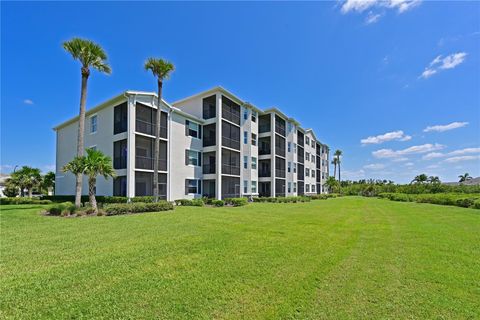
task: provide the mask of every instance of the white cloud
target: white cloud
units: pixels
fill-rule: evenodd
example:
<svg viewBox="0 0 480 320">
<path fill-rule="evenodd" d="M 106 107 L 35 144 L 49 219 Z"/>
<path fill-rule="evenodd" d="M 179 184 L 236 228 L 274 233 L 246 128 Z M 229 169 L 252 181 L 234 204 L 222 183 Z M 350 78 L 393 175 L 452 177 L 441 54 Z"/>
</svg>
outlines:
<svg viewBox="0 0 480 320">
<path fill-rule="evenodd" d="M 374 14 L 371 10 L 365 19 L 365 23 L 368 24 L 372 24 L 378 22 L 382 15 L 380 14 Z"/>
<path fill-rule="evenodd" d="M 365 171 L 362 169 L 356 171 L 344 170 L 342 172 L 342 181 L 343 179 L 348 180 L 357 180 L 365 178 Z"/>
<path fill-rule="evenodd" d="M 385 165 L 380 163 L 372 163 L 374 164 L 369 164 L 364 166 L 363 168 L 365 169 L 376 170 L 384 169 L 385 167 Z"/>
<path fill-rule="evenodd" d="M 463 52 L 459 52 L 457 53 L 451 54 L 443 58 L 442 59 L 442 55 L 437 56 L 429 65 L 422 73 L 420 77 L 426 79 L 437 73 L 439 71 L 443 70 L 452 69 L 464 62 L 467 55 L 467 53 Z"/>
<path fill-rule="evenodd" d="M 403 165 L 409 167 L 414 166 L 414 163 L 412 162 L 408 162 Z"/>
<path fill-rule="evenodd" d="M 436 169 L 440 167 L 439 165 L 435 164 L 431 165 L 430 165 L 425 168 L 429 169 Z"/>
<path fill-rule="evenodd" d="M 35 103 L 30 99 L 26 99 L 22 101 L 24 102 L 23 103 L 28 105 L 32 105 Z"/>
<path fill-rule="evenodd" d="M 421 0 L 346 0 L 341 7 L 341 11 L 345 14 L 352 11 L 360 12 L 360 13 L 370 8 L 383 8 L 396 9 L 399 13 L 403 13 L 417 6 L 421 3 Z"/>
<path fill-rule="evenodd" d="M 436 144 L 427 144 L 415 146 L 400 150 L 382 149 L 372 152 L 372 155 L 377 158 L 397 158 L 406 155 L 411 154 L 415 154 L 431 152 L 445 148 L 440 144 L 434 143 Z"/>
<path fill-rule="evenodd" d="M 396 158 L 392 159 L 392 161 L 397 162 L 402 162 L 407 161 L 410 159 L 406 157 L 399 157 L 401 158 Z"/>
<path fill-rule="evenodd" d="M 463 161 L 467 161 L 480 159 L 480 155 L 476 155 L 472 156 L 461 156 L 451 157 L 444 160 L 443 161 L 443 162 L 450 163 L 454 163 Z"/>
<path fill-rule="evenodd" d="M 429 160 L 437 158 L 448 157 L 463 155 L 468 154 L 476 154 L 476 153 L 480 154 L 480 148 L 466 148 L 462 149 L 456 150 L 446 153 L 441 153 L 435 152 L 429 153 L 421 158 L 424 160 Z"/>
<path fill-rule="evenodd" d="M 369 136 L 368 138 L 362 139 L 361 138 L 361 142 L 363 145 L 372 144 L 381 144 L 381 143 L 393 140 L 402 141 L 407 141 L 411 139 L 411 136 L 407 135 L 405 135 L 403 131 L 399 130 L 398 131 L 388 132 L 384 134 L 375 136 Z"/>
<path fill-rule="evenodd" d="M 431 131 L 438 132 L 442 132 L 459 128 L 466 126 L 470 123 L 467 122 L 452 122 L 452 123 L 445 125 L 440 125 L 428 126 L 422 131 L 425 132 L 433 132 Z"/>
</svg>

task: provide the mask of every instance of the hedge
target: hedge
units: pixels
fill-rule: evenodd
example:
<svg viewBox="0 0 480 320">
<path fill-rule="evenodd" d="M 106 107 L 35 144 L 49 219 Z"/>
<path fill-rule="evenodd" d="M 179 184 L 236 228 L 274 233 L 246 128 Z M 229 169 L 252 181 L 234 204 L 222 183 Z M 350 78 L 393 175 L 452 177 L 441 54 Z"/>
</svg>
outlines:
<svg viewBox="0 0 480 320">
<path fill-rule="evenodd" d="M 247 205 L 248 201 L 247 202 L 247 198 L 226 198 L 225 200 L 224 198 L 224 203 L 228 205 L 235 206 L 233 207 L 243 206 Z"/>
<path fill-rule="evenodd" d="M 52 202 L 53 201 L 47 200 L 43 200 L 35 198 L 17 197 L 7 197 L 5 198 L 0 198 L 0 205 L 22 204 L 51 204 Z"/>
<path fill-rule="evenodd" d="M 128 203 L 128 197 L 118 196 L 96 196 L 97 203 Z M 44 200 L 49 200 L 53 202 L 75 202 L 75 196 L 71 195 L 56 195 L 54 196 L 42 196 L 41 199 Z M 130 198 L 130 202 L 154 202 L 154 196 L 140 196 L 138 197 L 134 197 Z M 89 197 L 84 194 L 81 198 L 81 202 L 84 203 L 89 202 Z"/>
<path fill-rule="evenodd" d="M 174 200 L 176 206 L 197 206 L 201 207 L 204 206 L 204 201 L 201 199 L 177 199 L 179 200 Z"/>
<path fill-rule="evenodd" d="M 157 212 L 162 211 L 173 210 L 174 207 L 172 203 L 163 200 L 156 203 L 150 202 L 144 202 L 124 203 L 120 204 L 118 203 L 110 204 L 106 204 L 103 209 L 107 216 L 116 215 L 120 215 L 132 213 L 149 212 Z"/>
<path fill-rule="evenodd" d="M 463 207 L 468 208 L 473 208 L 480 209 L 480 194 L 452 193 L 423 194 L 414 194 L 392 193 L 382 193 L 377 196 L 380 198 L 388 199 L 394 201 L 411 202 L 424 203 L 428 203 L 442 205 L 447 205 Z"/>
</svg>

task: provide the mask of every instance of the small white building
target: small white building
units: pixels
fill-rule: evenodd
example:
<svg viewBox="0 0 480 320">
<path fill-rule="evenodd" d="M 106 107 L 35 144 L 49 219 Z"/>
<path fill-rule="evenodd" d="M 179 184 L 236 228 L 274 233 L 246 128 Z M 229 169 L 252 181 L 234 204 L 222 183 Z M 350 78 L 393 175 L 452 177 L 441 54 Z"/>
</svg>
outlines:
<svg viewBox="0 0 480 320">
<path fill-rule="evenodd" d="M 159 189 L 161 198 L 171 200 L 206 196 L 219 199 L 246 196 L 287 196 L 322 193 L 324 183 L 328 176 L 328 147 L 320 142 L 311 129 L 302 129 L 299 123 L 274 107 L 264 111 L 243 100 L 221 87 L 216 87 L 170 104 L 162 100 L 160 128 Z M 85 148 L 96 148 L 112 158 L 117 177 L 109 180 L 99 177 L 97 181 L 97 194 L 133 197 L 153 194 L 153 174 L 154 134 L 156 126 L 157 97 L 154 92 L 126 91 L 86 112 Z M 54 127 L 57 135 L 56 156 L 56 185 L 55 190 L 57 195 L 72 195 L 75 191 L 75 175 L 61 171 L 63 166 L 74 158 L 76 151 L 78 116 Z M 83 194 L 88 194 L 87 183 L 84 178 Z"/>
</svg>

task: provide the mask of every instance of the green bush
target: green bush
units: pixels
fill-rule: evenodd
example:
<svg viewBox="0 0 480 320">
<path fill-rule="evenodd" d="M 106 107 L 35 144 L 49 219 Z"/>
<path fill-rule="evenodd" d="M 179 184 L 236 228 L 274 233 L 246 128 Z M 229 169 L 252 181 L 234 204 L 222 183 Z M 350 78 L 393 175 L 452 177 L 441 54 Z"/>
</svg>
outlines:
<svg viewBox="0 0 480 320">
<path fill-rule="evenodd" d="M 380 193 L 378 198 L 388 199 L 394 201 L 412 202 L 423 203 L 428 203 L 442 205 L 447 205 L 463 207 L 468 208 L 476 208 L 476 201 L 480 201 L 480 194 L 455 193 L 415 194 L 393 193 Z"/>
<path fill-rule="evenodd" d="M 472 208 L 479 209 L 480 209 L 480 199 L 478 199 L 474 201 Z"/>
<path fill-rule="evenodd" d="M 62 203 L 57 203 L 53 204 L 47 208 L 47 213 L 51 215 L 58 216 L 67 216 L 75 213 L 76 209 L 75 205 L 73 203 L 69 202 L 64 202 Z"/>
<path fill-rule="evenodd" d="M 240 206 L 244 206 L 248 204 L 247 198 L 228 198 L 224 200 L 225 204 L 227 204 L 236 207 Z"/>
<path fill-rule="evenodd" d="M 24 204 L 51 204 L 52 202 L 53 201 L 47 200 L 41 200 L 36 198 L 16 197 L 7 197 L 5 198 L 0 198 L 0 205 Z"/>
<path fill-rule="evenodd" d="M 214 199 L 210 201 L 210 204 L 216 207 L 223 207 L 225 203 L 223 200 L 216 200 Z"/>
<path fill-rule="evenodd" d="M 204 206 L 204 201 L 201 199 L 179 199 L 174 201 L 176 206 L 200 206 L 198 207 Z"/>
<path fill-rule="evenodd" d="M 162 211 L 173 210 L 173 204 L 169 202 L 163 200 L 156 203 L 152 202 L 146 202 L 144 203 L 140 202 L 108 204 L 104 205 L 104 210 L 105 214 L 109 216 L 114 215 L 119 215 L 132 213 L 147 212 L 157 212 Z"/>
</svg>

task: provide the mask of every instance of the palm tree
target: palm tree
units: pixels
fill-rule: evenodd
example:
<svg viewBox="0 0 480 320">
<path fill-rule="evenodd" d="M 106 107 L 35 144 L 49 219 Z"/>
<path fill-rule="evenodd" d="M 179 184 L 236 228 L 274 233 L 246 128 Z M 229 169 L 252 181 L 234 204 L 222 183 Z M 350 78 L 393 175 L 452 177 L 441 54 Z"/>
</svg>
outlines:
<svg viewBox="0 0 480 320">
<path fill-rule="evenodd" d="M 428 178 L 428 182 L 432 184 L 437 184 L 441 183 L 441 181 L 438 176 L 431 176 Z"/>
<path fill-rule="evenodd" d="M 27 189 L 28 191 L 28 197 L 32 197 L 33 188 L 39 187 L 42 181 L 41 172 L 40 174 L 40 169 L 27 166 L 24 166 L 20 169 L 15 171 L 11 176 L 11 181 L 20 188 L 21 196 L 25 195 L 24 194 L 24 190 Z"/>
<path fill-rule="evenodd" d="M 428 178 L 426 174 L 419 174 L 421 175 L 417 175 L 411 182 L 412 183 L 424 183 L 428 181 Z"/>
<path fill-rule="evenodd" d="M 148 58 L 144 65 L 145 70 L 148 71 L 150 70 L 157 79 L 158 90 L 157 99 L 157 107 L 156 120 L 155 133 L 154 156 L 154 166 L 153 189 L 154 201 L 157 202 L 159 193 L 158 188 L 158 170 L 160 138 L 161 103 L 162 99 L 162 95 L 163 81 L 169 78 L 170 74 L 174 71 L 175 68 L 173 64 L 167 61 L 160 58 Z"/>
<path fill-rule="evenodd" d="M 335 189 L 338 185 L 338 181 L 336 181 L 335 177 L 329 176 L 326 181 L 324 185 L 328 187 L 329 192 L 335 191 Z"/>
<path fill-rule="evenodd" d="M 105 155 L 100 151 L 92 149 L 86 149 L 87 156 L 80 157 L 76 157 L 63 168 L 64 171 L 68 171 L 77 174 L 81 173 L 88 176 L 89 196 L 89 200 L 90 204 L 93 209 L 95 214 L 98 214 L 98 209 L 95 196 L 96 190 L 96 180 L 98 175 L 103 175 L 105 179 L 116 176 L 115 172 L 113 168 L 111 158 Z"/>
<path fill-rule="evenodd" d="M 81 92 L 79 118 L 77 145 L 77 157 L 82 157 L 84 153 L 84 141 L 85 119 L 86 108 L 87 86 L 87 82 L 90 75 L 90 67 L 95 69 L 102 73 L 109 74 L 111 73 L 111 69 L 107 62 L 107 55 L 101 46 L 89 40 L 78 38 L 74 38 L 63 43 L 63 48 L 72 55 L 73 58 L 81 63 Z M 81 203 L 82 177 L 84 177 L 80 174 L 76 174 L 76 191 L 75 204 L 78 208 Z"/>
<path fill-rule="evenodd" d="M 42 184 L 42 188 L 46 190 L 47 193 L 47 195 L 50 189 L 54 192 L 55 188 L 55 173 L 50 171 L 51 172 L 47 172 L 43 177 Z"/>
<path fill-rule="evenodd" d="M 341 161 L 340 157 L 342 156 L 342 151 L 338 149 L 337 149 L 334 154 L 335 158 L 337 159 L 338 171 L 338 179 L 340 183 L 341 181 L 341 171 Z"/>
<path fill-rule="evenodd" d="M 466 173 L 462 175 L 457 176 L 459 177 L 459 183 L 462 183 L 473 179 L 472 178 L 469 174 L 470 173 Z"/>
<path fill-rule="evenodd" d="M 337 168 L 338 160 L 337 158 L 333 158 L 333 161 L 332 159 L 331 164 L 335 165 L 334 166 L 334 176 L 332 177 L 336 178 L 336 173 L 337 169 L 336 171 Z"/>
<path fill-rule="evenodd" d="M 77 156 L 63 167 L 62 170 L 64 172 L 70 172 L 76 176 L 76 177 L 81 176 L 83 176 L 84 170 L 84 157 L 82 156 L 79 157 Z M 77 198 L 75 198 L 75 204 L 78 208 L 77 203 Z M 80 197 L 80 201 L 81 203 L 81 199 Z"/>
</svg>

